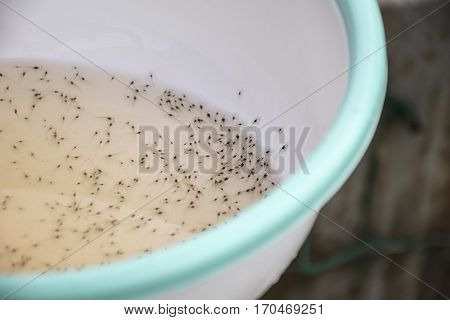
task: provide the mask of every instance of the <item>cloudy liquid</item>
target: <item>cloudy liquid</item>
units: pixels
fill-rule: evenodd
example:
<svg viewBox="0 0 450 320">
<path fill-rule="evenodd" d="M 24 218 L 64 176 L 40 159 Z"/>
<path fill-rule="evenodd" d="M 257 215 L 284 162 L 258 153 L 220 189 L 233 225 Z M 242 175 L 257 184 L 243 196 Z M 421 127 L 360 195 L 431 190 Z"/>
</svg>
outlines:
<svg viewBox="0 0 450 320">
<path fill-rule="evenodd" d="M 191 101 L 184 96 L 167 91 L 156 90 L 151 76 L 140 81 L 112 76 L 88 67 L 9 63 L 0 66 L 0 273 L 10 273 L 77 268 L 95 264 L 102 264 L 132 256 L 139 256 L 187 239 L 230 218 L 266 193 L 272 186 L 269 167 L 263 155 L 257 157 L 257 146 L 253 139 L 227 135 L 225 125 L 241 126 L 235 116 L 218 113 Z M 199 149 L 198 130 L 207 125 L 214 128 L 216 135 L 204 138 L 211 152 Z M 150 135 L 142 125 L 156 129 L 161 135 Z M 202 167 L 215 161 L 217 165 L 207 172 Z M 191 131 L 175 132 L 184 126 Z"/>
</svg>

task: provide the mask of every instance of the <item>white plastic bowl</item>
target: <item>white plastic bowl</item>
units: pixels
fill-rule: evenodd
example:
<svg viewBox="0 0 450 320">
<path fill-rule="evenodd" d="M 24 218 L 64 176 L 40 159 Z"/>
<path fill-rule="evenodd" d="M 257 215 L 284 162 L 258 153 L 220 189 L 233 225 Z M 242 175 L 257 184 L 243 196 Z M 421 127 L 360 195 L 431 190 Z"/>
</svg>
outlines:
<svg viewBox="0 0 450 320">
<path fill-rule="evenodd" d="M 159 83 L 196 96 L 228 112 L 237 113 L 247 121 L 260 115 L 262 124 L 276 117 L 271 126 L 312 128 L 302 151 L 307 154 L 306 163 L 309 173 L 300 170 L 286 178 L 281 187 L 228 223 L 203 234 L 196 239 L 151 254 L 138 260 L 133 258 L 104 266 L 95 266 L 79 271 L 54 272 L 0 277 L 0 294 L 11 298 L 257 298 L 274 283 L 296 255 L 316 218 L 316 213 L 344 182 L 358 163 L 372 136 L 379 118 L 386 87 L 386 60 L 383 26 L 375 0 L 301 0 L 263 1 L 259 0 L 233 1 L 182 0 L 122 1 L 10 1 L 0 5 L 1 59 L 55 60 L 75 64 L 91 63 L 108 71 L 121 71 L 138 76 L 152 72 Z M 245 92 L 239 100 L 235 98 L 239 89 Z"/>
</svg>

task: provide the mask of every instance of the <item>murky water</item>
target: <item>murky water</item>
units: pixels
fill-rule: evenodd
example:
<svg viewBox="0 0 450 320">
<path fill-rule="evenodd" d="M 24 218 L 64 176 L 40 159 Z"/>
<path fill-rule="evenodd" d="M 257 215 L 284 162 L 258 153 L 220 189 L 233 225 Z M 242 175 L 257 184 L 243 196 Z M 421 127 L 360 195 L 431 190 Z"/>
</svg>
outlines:
<svg viewBox="0 0 450 320">
<path fill-rule="evenodd" d="M 272 186 L 266 151 L 259 151 L 254 138 L 229 131 L 229 126 L 236 128 L 242 126 L 236 116 L 223 114 L 191 101 L 183 95 L 157 89 L 150 74 L 147 79 L 135 80 L 118 76 L 114 78 L 98 70 L 79 66 L 2 63 L 0 70 L 0 273 L 10 273 L 77 268 L 92 264 L 102 264 L 126 257 L 147 254 L 175 242 L 185 240 L 228 219 L 265 194 Z"/>
</svg>

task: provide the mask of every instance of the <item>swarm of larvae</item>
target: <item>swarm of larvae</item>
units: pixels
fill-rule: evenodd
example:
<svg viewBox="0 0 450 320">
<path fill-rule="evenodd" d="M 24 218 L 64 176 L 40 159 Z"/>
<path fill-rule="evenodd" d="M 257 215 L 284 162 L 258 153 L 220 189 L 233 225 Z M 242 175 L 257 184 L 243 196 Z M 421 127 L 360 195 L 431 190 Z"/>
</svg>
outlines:
<svg viewBox="0 0 450 320">
<path fill-rule="evenodd" d="M 54 65 L 4 64 L 0 70 L 0 273 L 8 273 L 81 268 L 87 265 L 107 263 L 125 257 L 144 255 L 178 241 L 184 241 L 207 229 L 216 227 L 267 193 L 273 185 L 270 168 L 269 151 L 261 150 L 254 136 L 244 132 L 246 127 L 237 117 L 212 110 L 170 90 L 157 90 L 151 74 L 146 81 L 124 80 L 88 68 Z"/>
</svg>

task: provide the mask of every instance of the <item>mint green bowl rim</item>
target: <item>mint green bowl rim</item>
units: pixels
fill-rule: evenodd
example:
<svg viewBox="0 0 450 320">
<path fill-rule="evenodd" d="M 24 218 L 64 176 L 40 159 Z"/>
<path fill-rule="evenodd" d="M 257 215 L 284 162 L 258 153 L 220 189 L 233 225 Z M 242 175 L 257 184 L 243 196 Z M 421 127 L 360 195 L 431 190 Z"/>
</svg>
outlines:
<svg viewBox="0 0 450 320">
<path fill-rule="evenodd" d="M 4 275 L 0 276 L 0 297 L 16 299 L 95 299 L 157 297 L 169 290 L 186 286 L 236 262 L 267 244 L 302 219 L 315 214 L 343 184 L 359 162 L 374 134 L 381 112 L 386 91 L 387 75 L 387 65 L 384 30 L 379 8 L 375 0 L 337 0 L 347 33 L 350 57 L 347 92 L 338 115 L 323 141 L 306 159 L 310 174 L 297 172 L 282 184 L 282 189 L 275 190 L 269 196 L 247 209 L 244 213 L 218 228 L 205 232 L 201 236 L 139 258 L 132 258 L 108 265 L 91 267 L 79 271 L 51 272 L 44 274 Z"/>
</svg>

